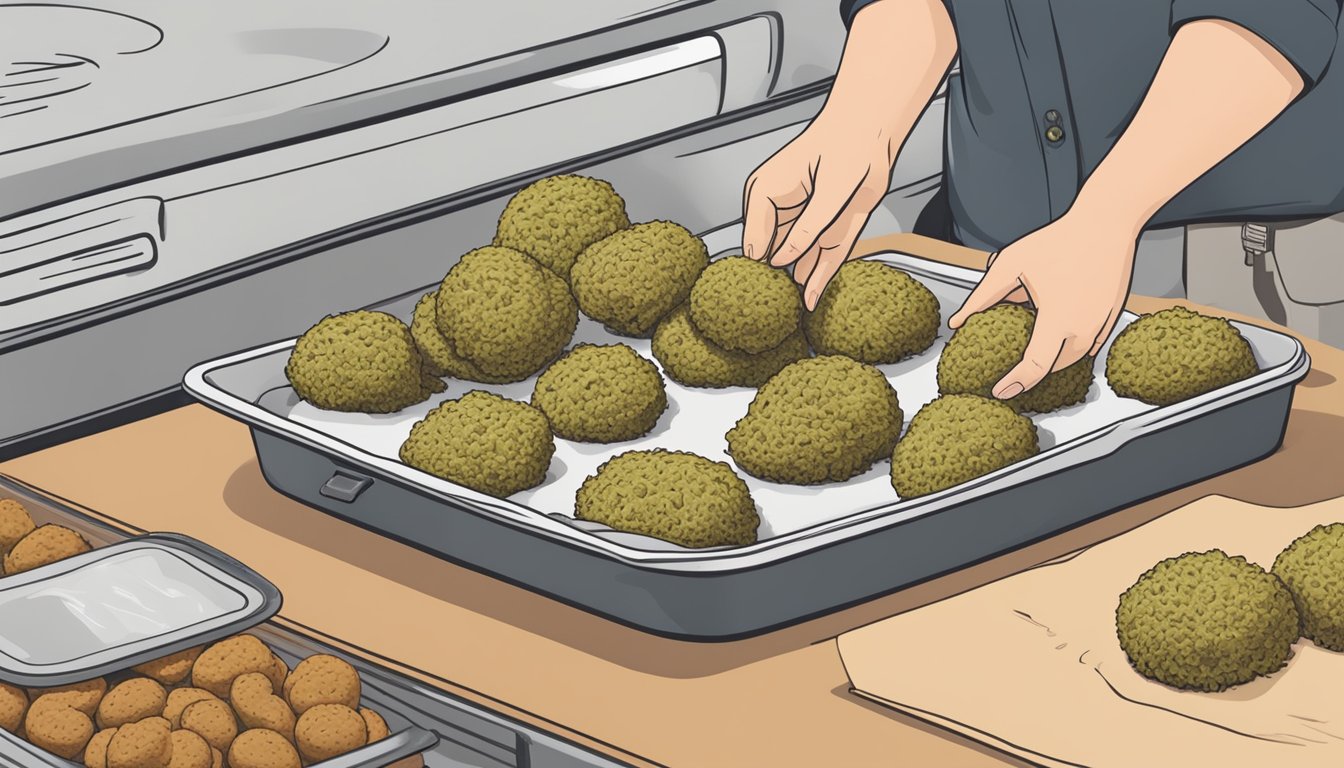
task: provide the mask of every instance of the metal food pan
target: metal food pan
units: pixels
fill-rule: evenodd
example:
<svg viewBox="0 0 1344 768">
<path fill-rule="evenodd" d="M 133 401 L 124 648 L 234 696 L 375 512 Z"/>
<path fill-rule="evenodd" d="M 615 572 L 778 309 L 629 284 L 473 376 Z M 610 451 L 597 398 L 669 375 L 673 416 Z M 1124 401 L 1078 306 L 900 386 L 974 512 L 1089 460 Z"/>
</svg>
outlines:
<svg viewBox="0 0 1344 768">
<path fill-rule="evenodd" d="M 615 767 L 621 764 L 540 731 L 528 727 L 332 647 L 318 639 L 268 622 L 245 629 L 271 647 L 292 669 L 301 659 L 317 654 L 332 654 L 352 664 L 361 676 L 361 705 L 375 709 L 385 717 L 392 735 L 383 740 L 330 760 L 312 764 L 316 768 L 497 768 L 544 768 Z M 72 506 L 7 476 L 0 475 L 0 499 L 14 499 L 22 503 L 39 525 L 51 523 L 67 526 L 83 535 L 96 550 L 141 538 L 84 514 Z M 80 763 L 63 760 L 0 728 L 0 765 L 82 768 Z M 108 674 L 112 685 L 126 675 Z"/>
<path fill-rule="evenodd" d="M 396 448 L 414 421 L 438 401 L 479 387 L 526 400 L 533 381 L 497 388 L 451 381 L 448 393 L 399 414 L 379 417 L 319 412 L 296 399 L 283 373 L 293 339 L 199 365 L 187 373 L 183 386 L 197 399 L 250 425 L 263 474 L 276 490 L 343 519 L 458 563 L 643 630 L 684 639 L 723 640 L 759 634 L 875 597 L 1020 547 L 1144 499 L 1272 454 L 1282 439 L 1295 386 L 1311 365 L 1300 341 L 1276 332 L 1237 323 L 1255 352 L 1261 372 L 1246 380 L 1175 405 L 1156 407 L 1117 397 L 1104 382 L 1104 347 L 1086 403 L 1034 418 L 1043 439 L 1039 455 L 944 492 L 909 500 L 897 499 L 887 479 L 885 462 L 849 482 L 810 487 L 783 486 L 746 477 L 763 519 L 758 542 L 749 546 L 693 550 L 572 520 L 572 491 L 590 468 L 617 453 L 639 447 L 675 447 L 726 460 L 723 432 L 744 412 L 753 390 L 689 390 L 668 382 L 670 409 L 649 438 L 611 446 L 587 446 L 557 441 L 556 462 L 542 487 L 500 500 L 422 473 L 395 460 Z M 889 252 L 873 257 L 908 272 L 935 292 L 946 319 L 972 289 L 981 273 Z M 945 328 L 931 349 L 913 359 L 881 368 L 896 388 L 906 420 L 936 395 L 935 363 L 948 336 Z M 647 355 L 649 342 L 612 337 L 590 321 L 582 321 L 575 342 L 628 343 Z M 378 307 L 406 319 L 423 288 Z M 1127 312 L 1115 329 L 1116 334 L 1137 317 Z"/>
</svg>

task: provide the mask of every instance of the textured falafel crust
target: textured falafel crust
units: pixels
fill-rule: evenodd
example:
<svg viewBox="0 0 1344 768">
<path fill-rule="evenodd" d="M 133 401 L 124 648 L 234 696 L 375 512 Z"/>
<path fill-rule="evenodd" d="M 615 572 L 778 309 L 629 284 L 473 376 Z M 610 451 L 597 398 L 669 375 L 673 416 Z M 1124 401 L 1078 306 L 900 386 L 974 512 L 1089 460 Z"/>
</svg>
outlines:
<svg viewBox="0 0 1344 768">
<path fill-rule="evenodd" d="M 1191 398 L 1250 377 L 1259 369 L 1249 343 L 1226 319 L 1203 315 L 1181 307 L 1175 307 L 1138 318 L 1115 338 L 1107 355 L 1106 378 L 1112 389 L 1121 397 L 1134 398 L 1151 405 L 1168 405 Z"/>
<path fill-rule="evenodd" d="M 686 228 L 669 221 L 654 221 L 634 225 L 591 245 L 580 254 L 571 273 L 573 293 L 584 313 L 620 335 L 645 338 L 663 317 L 688 299 L 693 286 L 708 263 L 708 252 L 703 242 Z"/>
<path fill-rule="evenodd" d="M 507 377 L 496 377 L 486 374 L 468 360 L 459 355 L 451 343 L 439 329 L 437 318 L 437 289 L 424 295 L 415 305 L 411 326 L 412 336 L 422 355 L 425 373 L 435 377 L 451 376 L 460 380 L 491 384 L 509 383 Z"/>
<path fill-rule="evenodd" d="M 1279 670 L 1290 657 L 1299 634 L 1299 616 L 1288 588 L 1275 576 L 1239 556 L 1231 557 L 1218 549 L 1200 553 L 1188 553 L 1159 562 L 1121 595 L 1116 615 L 1118 641 L 1136 671 L 1148 678 L 1178 688 L 1214 693 Z"/>
<path fill-rule="evenodd" d="M 745 414 L 727 434 L 728 452 L 739 467 L 755 477 L 775 482 L 802 485 L 844 481 L 869 469 L 876 461 L 890 457 L 904 421 L 895 390 L 878 368 L 841 356 L 822 356 L 790 364 L 760 388 Z"/>
<path fill-rule="evenodd" d="M 668 401 L 662 376 L 655 365 L 625 344 L 605 345 L 580 344 L 550 366 L 537 378 L 531 404 L 544 413 L 556 435 L 568 440 L 584 442 L 607 443 L 636 439 L 651 431 L 667 408 Z"/>
<path fill-rule="evenodd" d="M 451 482 L 501 498 L 535 487 L 543 482 L 555 450 L 554 436 L 545 415 L 533 406 L 476 389 L 457 400 L 448 400 L 431 410 L 424 419 L 415 424 L 399 452 L 401 460 L 411 466 Z"/>
<path fill-rule="evenodd" d="M 528 256 L 510 248 L 487 246 L 469 252 L 451 268 L 438 289 L 436 318 L 439 329 L 455 351 L 486 375 L 501 381 L 521 381 L 536 373 L 561 354 L 575 332 L 578 317 L 576 304 L 563 280 Z"/>
<path fill-rule="evenodd" d="M 1321 647 L 1334 651 L 1344 651 L 1344 523 L 1335 523 L 1328 525 L 1319 525 L 1294 541 L 1277 556 L 1271 571 L 1284 582 L 1293 596 L 1302 622 L 1303 636 Z"/>
<path fill-rule="evenodd" d="M 36 528 L 20 540 L 4 557 L 4 574 L 14 575 L 90 551 L 91 547 L 84 537 L 70 528 L 53 524 L 45 524 Z"/>
<path fill-rule="evenodd" d="M 952 336 L 944 347 L 937 364 L 937 379 L 940 394 L 971 394 L 991 398 L 994 385 L 1020 362 L 1026 350 L 1036 318 L 1035 312 L 1021 305 L 1003 304 L 972 315 Z M 1048 375 L 1032 389 L 1004 401 L 1016 411 L 1046 413 L 1083 402 L 1094 378 L 1094 358 L 1089 356 Z"/>
<path fill-rule="evenodd" d="M 432 394 L 444 391 L 445 383 L 424 373 L 422 358 L 407 326 L 387 313 L 360 310 L 325 317 L 298 338 L 286 366 L 286 374 L 295 391 L 301 398 L 319 408 L 345 412 L 392 413 L 425 400 Z"/>
<path fill-rule="evenodd" d="M 35 529 L 35 524 L 25 507 L 16 500 L 8 499 L 0 499 L 0 557 L 4 556 L 22 539 Z"/>
<path fill-rule="evenodd" d="M 923 406 L 912 419 L 905 435 L 896 444 L 892 457 L 891 483 L 901 498 L 912 498 L 937 492 L 987 474 L 1037 454 L 1039 450 L 1038 434 L 1034 423 L 1000 401 L 973 395 L 944 395 Z"/>
<path fill-rule="evenodd" d="M 572 267 L 579 254 L 588 246 L 630 225 L 623 200 L 609 182 L 577 175 L 558 175 L 539 180 L 523 188 L 510 199 L 500 217 L 493 244 L 514 249 L 530 256 L 568 282 Z"/>
<path fill-rule="evenodd" d="M 691 320 L 697 330 L 712 343 L 726 350 L 747 354 L 760 354 L 777 347 L 800 328 L 803 306 L 798 287 L 785 271 L 742 256 L 732 256 L 715 261 L 705 269 L 691 290 L 689 303 Z"/>
<path fill-rule="evenodd" d="M 925 285 L 901 270 L 875 261 L 856 260 L 843 265 L 820 297 L 814 310 L 803 317 L 803 325 L 809 341 L 818 354 L 843 355 L 873 365 L 894 363 L 925 351 L 935 342 L 941 321 L 939 301 Z"/>
<path fill-rule="evenodd" d="M 654 333 L 651 347 L 652 353 L 662 366 L 667 376 L 683 386 L 704 388 L 759 387 L 788 365 L 811 356 L 802 329 L 797 330 L 778 346 L 758 355 L 750 355 L 729 351 L 715 345 L 698 332 L 691 321 L 688 305 L 682 304 L 660 323 Z"/>
<path fill-rule="evenodd" d="M 755 542 L 759 518 L 747 484 L 727 463 L 713 461 L 695 454 L 658 449 L 626 452 L 610 459 L 582 483 L 576 495 L 576 519 L 600 523 L 617 530 L 647 535 L 692 548 L 750 544 Z"/>
</svg>

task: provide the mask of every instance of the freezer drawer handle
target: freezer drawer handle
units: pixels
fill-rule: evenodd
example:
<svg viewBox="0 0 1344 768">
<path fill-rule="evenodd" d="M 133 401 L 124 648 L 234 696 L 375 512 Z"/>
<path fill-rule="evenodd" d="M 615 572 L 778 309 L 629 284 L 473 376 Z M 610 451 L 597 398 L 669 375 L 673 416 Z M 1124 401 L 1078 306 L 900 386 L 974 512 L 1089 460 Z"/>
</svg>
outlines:
<svg viewBox="0 0 1344 768">
<path fill-rule="evenodd" d="M 357 497 L 374 482 L 370 478 L 339 470 L 320 488 L 319 493 L 323 496 L 347 503 L 355 501 Z"/>
</svg>

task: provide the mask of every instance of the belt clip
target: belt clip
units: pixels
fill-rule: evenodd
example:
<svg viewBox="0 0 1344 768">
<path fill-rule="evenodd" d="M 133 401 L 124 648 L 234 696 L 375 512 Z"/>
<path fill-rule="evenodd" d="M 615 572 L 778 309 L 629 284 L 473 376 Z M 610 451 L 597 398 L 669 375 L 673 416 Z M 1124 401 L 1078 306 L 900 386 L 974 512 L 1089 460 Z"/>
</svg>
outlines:
<svg viewBox="0 0 1344 768">
<path fill-rule="evenodd" d="M 1272 231 L 1267 225 L 1250 223 L 1246 223 L 1241 226 L 1241 240 L 1245 256 L 1245 265 L 1253 266 L 1257 257 L 1262 257 L 1272 249 Z"/>
</svg>

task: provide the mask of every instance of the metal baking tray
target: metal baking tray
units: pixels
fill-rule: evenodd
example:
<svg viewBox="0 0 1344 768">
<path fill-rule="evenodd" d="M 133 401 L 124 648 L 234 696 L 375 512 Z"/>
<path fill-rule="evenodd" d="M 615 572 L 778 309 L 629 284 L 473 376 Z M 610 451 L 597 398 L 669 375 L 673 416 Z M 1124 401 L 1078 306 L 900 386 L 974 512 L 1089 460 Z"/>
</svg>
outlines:
<svg viewBox="0 0 1344 768">
<path fill-rule="evenodd" d="M 201 402 L 250 425 L 263 474 L 278 491 L 373 531 L 633 627 L 682 639 L 725 640 L 759 634 L 882 595 L 1040 540 L 1135 502 L 1257 460 L 1278 449 L 1296 385 L 1311 365 L 1300 341 L 1281 333 L 1237 323 L 1254 350 L 1262 371 L 1246 380 L 1173 406 L 1155 407 L 1116 396 L 1104 382 L 1105 347 L 1097 359 L 1097 375 L 1085 404 L 1034 418 L 1042 438 L 1040 455 L 957 487 L 918 499 L 899 500 L 889 485 L 886 462 L 847 482 L 807 487 L 778 485 L 746 477 L 762 518 L 758 542 L 749 546 L 694 550 L 573 520 L 573 490 L 601 461 L 625 450 L 655 446 L 693 451 L 727 461 L 723 434 L 745 411 L 754 390 L 697 390 L 668 383 L 670 407 L 651 436 L 627 443 L 599 447 L 558 440 L 556 457 L 543 486 L 505 499 L 489 497 L 408 467 L 395 454 L 411 425 L 438 401 L 485 388 L 516 399 L 528 399 L 534 379 L 500 388 L 450 381 L 448 392 L 396 415 L 376 416 L 322 412 L 296 399 L 283 373 L 293 339 L 197 365 L 185 375 L 184 388 Z M 982 274 L 894 252 L 871 257 L 907 271 L 935 292 L 946 320 Z M 907 421 L 936 394 L 936 360 L 949 335 L 944 327 L 932 348 L 916 358 L 881 368 L 894 385 Z M 582 320 L 575 341 L 628 343 L 648 356 L 648 342 L 614 337 L 590 321 Z M 423 288 L 376 307 L 406 319 Z M 1114 329 L 1116 334 L 1137 317 L 1127 312 Z"/>
<path fill-rule="evenodd" d="M 332 654 L 352 664 L 361 675 L 362 705 L 375 709 L 385 717 L 392 735 L 358 750 L 314 765 L 323 768 L 413 768 L 422 765 L 426 768 L 577 768 L 581 766 L 615 767 L 619 763 L 513 721 L 334 648 L 310 636 L 268 622 L 239 629 L 260 638 L 292 668 L 302 659 L 315 654 Z M 202 558 L 225 571 L 240 569 L 243 581 L 251 582 L 256 574 L 225 555 L 187 537 L 170 534 L 137 535 L 102 522 L 49 495 L 6 476 L 0 474 L 0 499 L 15 499 L 25 506 L 38 525 L 54 523 L 76 530 L 94 546 L 93 552 L 0 580 L 0 588 L 31 573 L 40 576 L 71 567 L 71 562 L 88 556 L 115 555 L 121 551 L 168 545 L 169 550 Z M 79 763 L 63 760 L 0 728 L 0 765 L 81 768 Z M 258 614 L 268 619 L 279 605 L 279 594 L 267 583 L 259 592 L 264 609 Z M 108 673 L 109 684 L 115 684 L 126 674 Z M 138 651 L 129 664 L 139 663 L 147 655 Z M 97 677 L 102 667 L 84 676 Z M 10 681 L 2 670 L 0 678 Z M 165 654 L 149 654 L 152 659 Z"/>
</svg>

